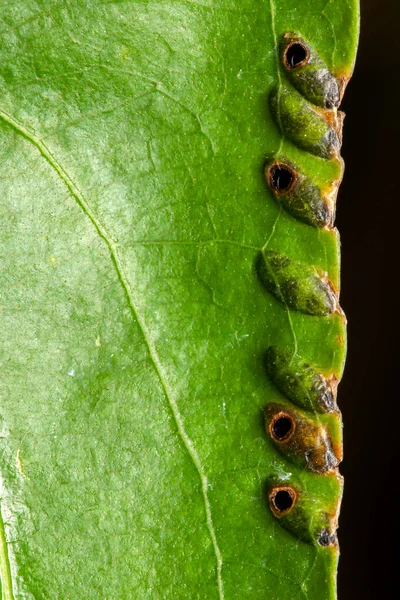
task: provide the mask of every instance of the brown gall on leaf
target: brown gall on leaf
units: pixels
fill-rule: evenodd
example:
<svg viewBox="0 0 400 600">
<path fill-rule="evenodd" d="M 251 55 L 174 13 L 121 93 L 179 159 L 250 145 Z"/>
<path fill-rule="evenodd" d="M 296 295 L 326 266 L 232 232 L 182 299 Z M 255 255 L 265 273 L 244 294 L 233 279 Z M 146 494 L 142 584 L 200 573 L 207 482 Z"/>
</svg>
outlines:
<svg viewBox="0 0 400 600">
<path fill-rule="evenodd" d="M 339 156 L 341 144 L 340 131 L 340 122 L 332 112 L 312 106 L 295 90 L 279 85 L 272 90 L 270 98 L 270 108 L 276 123 L 283 135 L 299 147 L 319 157 L 329 159 Z"/>
<path fill-rule="evenodd" d="M 319 113 L 331 129 L 335 131 L 339 142 L 339 147 L 343 146 L 342 145 L 343 133 L 343 125 L 345 117 L 346 116 L 344 112 L 339 110 L 332 111 L 320 109 Z"/>
<path fill-rule="evenodd" d="M 336 400 L 337 379 L 333 374 L 330 378 L 325 377 L 301 357 L 276 346 L 270 346 L 267 350 L 265 356 L 265 365 L 268 376 L 277 388 L 289 401 L 303 409 L 313 413 L 330 413 L 338 411 Z"/>
<path fill-rule="evenodd" d="M 286 458 L 297 464 L 317 473 L 326 473 L 337 468 L 342 459 L 341 438 L 341 426 L 339 413 L 331 416 L 337 423 L 331 423 L 336 430 L 337 443 L 333 444 L 327 425 L 310 419 L 300 412 L 275 403 L 267 404 L 265 409 L 266 429 L 278 451 Z"/>
<path fill-rule="evenodd" d="M 337 547 L 336 531 L 338 526 L 338 514 L 340 506 L 342 491 L 342 477 L 336 474 L 326 476 L 334 478 L 338 494 L 333 505 L 329 505 L 317 498 L 313 498 L 306 492 L 301 490 L 299 485 L 295 485 L 272 479 L 267 482 L 267 493 L 270 511 L 283 527 L 302 541 L 323 547 Z"/>
<path fill-rule="evenodd" d="M 336 304 L 334 312 L 339 316 L 340 316 L 344 323 L 347 323 L 346 317 L 344 312 L 339 303 L 339 297 L 340 291 L 338 285 L 334 284 L 334 283 L 329 277 L 327 273 L 318 267 L 316 267 L 316 271 L 318 274 L 322 283 L 329 289 L 334 296 Z"/>
<path fill-rule="evenodd" d="M 327 185 L 321 186 L 321 193 L 324 200 L 329 208 L 329 212 L 333 215 L 333 221 L 334 221 L 336 214 L 337 197 L 340 185 L 342 181 L 344 169 L 344 163 L 343 159 L 339 155 L 338 159 L 339 171 L 339 177 L 330 181 Z M 326 225 L 324 229 L 333 230 L 333 223 L 332 226 Z"/>
<path fill-rule="evenodd" d="M 261 251 L 256 260 L 256 269 L 259 279 L 266 289 L 289 308 L 314 316 L 327 316 L 339 311 L 338 298 L 327 275 L 315 267 L 302 263 L 294 261 L 288 257 L 275 251 Z"/>
<path fill-rule="evenodd" d="M 321 188 L 305 175 L 301 173 L 298 167 L 287 159 L 282 157 L 265 164 L 265 176 L 267 184 L 277 200 L 290 215 L 314 227 L 331 229 L 334 223 L 336 208 L 336 194 L 341 180 L 336 180 L 325 190 Z"/>
<path fill-rule="evenodd" d="M 339 107 L 341 99 L 341 94 L 340 83 L 329 70 L 324 62 L 317 53 L 302 37 L 295 33 L 285 33 L 282 37 L 280 45 L 280 54 L 282 63 L 289 79 L 296 89 L 311 103 L 322 108 L 331 109 Z"/>
</svg>

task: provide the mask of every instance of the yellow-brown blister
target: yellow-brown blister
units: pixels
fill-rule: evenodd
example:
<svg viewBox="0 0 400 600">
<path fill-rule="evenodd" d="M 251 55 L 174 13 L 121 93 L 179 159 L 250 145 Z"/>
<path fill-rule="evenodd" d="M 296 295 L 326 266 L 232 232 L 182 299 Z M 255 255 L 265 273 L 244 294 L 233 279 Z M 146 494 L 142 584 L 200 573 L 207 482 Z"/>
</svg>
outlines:
<svg viewBox="0 0 400 600">
<path fill-rule="evenodd" d="M 335 489 L 335 498 L 333 503 L 320 499 L 312 497 L 309 492 L 304 491 L 298 484 L 290 484 L 277 480 L 271 480 L 267 482 L 267 496 L 271 512 L 281 525 L 298 538 L 304 541 L 318 546 L 334 548 L 338 547 L 336 532 L 338 525 L 338 516 L 341 502 L 343 482 L 343 478 L 337 473 L 326 475 Z"/>
<path fill-rule="evenodd" d="M 336 413 L 321 419 L 315 420 L 307 417 L 302 411 L 279 404 L 271 403 L 265 409 L 266 429 L 273 443 L 280 453 L 290 460 L 316 473 L 324 473 L 335 470 L 342 459 L 342 451 L 340 430 L 336 426 L 337 419 L 341 417 Z"/>
</svg>

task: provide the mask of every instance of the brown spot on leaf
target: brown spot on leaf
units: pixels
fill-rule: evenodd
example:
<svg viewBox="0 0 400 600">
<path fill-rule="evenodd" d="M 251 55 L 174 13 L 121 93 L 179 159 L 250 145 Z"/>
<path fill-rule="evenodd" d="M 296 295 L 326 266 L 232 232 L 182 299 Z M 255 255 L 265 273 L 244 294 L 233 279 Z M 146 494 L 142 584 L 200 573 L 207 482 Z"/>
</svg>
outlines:
<svg viewBox="0 0 400 600">
<path fill-rule="evenodd" d="M 281 454 L 293 462 L 317 473 L 326 473 L 337 468 L 342 458 L 341 436 L 333 435 L 337 439 L 333 442 L 328 426 L 312 419 L 299 410 L 289 409 L 271 402 L 265 409 L 266 423 L 267 430 L 272 440 Z M 329 427 L 333 427 L 334 433 L 340 419 L 340 414 L 338 410 L 330 419 L 331 421 Z"/>
<path fill-rule="evenodd" d="M 337 337 L 337 341 L 340 346 L 344 346 L 345 345 L 345 341 L 343 336 L 339 335 Z"/>
<path fill-rule="evenodd" d="M 342 75 L 336 76 L 336 78 L 338 85 L 340 101 L 341 102 L 343 98 L 345 90 L 350 79 L 350 77 L 346 75 Z"/>
</svg>

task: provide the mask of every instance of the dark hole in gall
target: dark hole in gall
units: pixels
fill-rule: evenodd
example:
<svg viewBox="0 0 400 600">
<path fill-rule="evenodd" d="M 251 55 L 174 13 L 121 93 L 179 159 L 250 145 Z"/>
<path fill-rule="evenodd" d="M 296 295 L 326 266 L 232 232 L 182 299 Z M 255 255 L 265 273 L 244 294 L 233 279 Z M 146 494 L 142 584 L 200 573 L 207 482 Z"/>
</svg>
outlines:
<svg viewBox="0 0 400 600">
<path fill-rule="evenodd" d="M 308 60 L 308 52 L 306 47 L 302 43 L 296 42 L 288 46 L 285 52 L 285 62 L 288 69 L 293 70 L 299 67 L 304 65 Z"/>
<path fill-rule="evenodd" d="M 276 508 L 279 512 L 283 512 L 288 510 L 293 506 L 294 499 L 291 493 L 287 490 L 278 490 L 274 498 L 274 503 Z"/>
<path fill-rule="evenodd" d="M 290 434 L 293 428 L 293 421 L 287 416 L 281 416 L 274 421 L 272 427 L 273 436 L 278 440 L 281 441 L 285 440 Z"/>
<path fill-rule="evenodd" d="M 295 181 L 295 174 L 290 168 L 283 164 L 276 164 L 271 167 L 269 171 L 269 182 L 271 186 L 276 192 L 281 193 L 288 192 L 292 188 Z"/>
</svg>

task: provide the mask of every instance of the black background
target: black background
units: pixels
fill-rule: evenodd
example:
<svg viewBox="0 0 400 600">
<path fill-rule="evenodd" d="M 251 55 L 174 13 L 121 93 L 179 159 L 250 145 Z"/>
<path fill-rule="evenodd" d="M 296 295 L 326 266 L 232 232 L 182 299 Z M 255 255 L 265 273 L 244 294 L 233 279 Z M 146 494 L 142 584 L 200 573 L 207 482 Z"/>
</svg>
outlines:
<svg viewBox="0 0 400 600">
<path fill-rule="evenodd" d="M 400 97 L 400 2 L 396 0 L 361 0 L 361 37 L 355 72 L 346 92 L 342 107 L 347 114 L 344 126 L 343 156 L 346 162 L 345 177 L 339 192 L 336 224 L 341 234 L 342 248 L 342 281 L 341 304 L 348 318 L 348 356 L 344 377 L 339 387 L 338 401 L 343 414 L 345 459 L 340 469 L 346 479 L 339 533 L 341 556 L 339 570 L 339 600 L 400 599 L 400 563 L 397 524 L 400 506 L 397 480 L 400 476 L 398 466 L 397 441 L 399 437 L 398 408 L 399 397 L 395 372 L 398 351 L 396 341 L 396 307 L 400 293 L 398 250 L 400 242 L 399 211 L 400 200 L 399 125 Z"/>
</svg>

